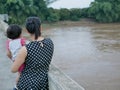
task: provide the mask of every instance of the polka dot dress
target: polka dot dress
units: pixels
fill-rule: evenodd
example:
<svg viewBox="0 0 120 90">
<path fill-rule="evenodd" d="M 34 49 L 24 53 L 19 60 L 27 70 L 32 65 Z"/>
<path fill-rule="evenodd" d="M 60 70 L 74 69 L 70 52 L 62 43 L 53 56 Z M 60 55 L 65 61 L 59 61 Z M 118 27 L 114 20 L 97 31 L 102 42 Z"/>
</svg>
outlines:
<svg viewBox="0 0 120 90">
<path fill-rule="evenodd" d="M 35 41 L 31 42 L 27 45 L 26 46 L 27 51 L 27 55 L 25 63 L 26 64 L 25 68 L 22 72 L 21 74 L 18 82 L 17 85 L 18 90 L 49 90 L 48 79 L 48 75 L 49 65 L 51 61 L 53 54 L 54 46 L 52 40 L 48 38 L 43 39 L 45 40 L 39 41 Z"/>
</svg>

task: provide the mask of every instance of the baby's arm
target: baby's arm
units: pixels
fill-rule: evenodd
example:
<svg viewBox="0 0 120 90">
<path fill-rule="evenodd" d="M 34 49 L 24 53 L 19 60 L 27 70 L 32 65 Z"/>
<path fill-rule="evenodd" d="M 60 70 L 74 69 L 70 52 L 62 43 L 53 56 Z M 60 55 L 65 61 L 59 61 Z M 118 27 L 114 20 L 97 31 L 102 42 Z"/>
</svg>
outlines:
<svg viewBox="0 0 120 90">
<path fill-rule="evenodd" d="M 6 53 L 9 58 L 12 59 L 12 55 L 9 49 L 9 44 L 10 40 L 7 40 L 6 43 L 6 47 L 7 53 Z"/>
</svg>

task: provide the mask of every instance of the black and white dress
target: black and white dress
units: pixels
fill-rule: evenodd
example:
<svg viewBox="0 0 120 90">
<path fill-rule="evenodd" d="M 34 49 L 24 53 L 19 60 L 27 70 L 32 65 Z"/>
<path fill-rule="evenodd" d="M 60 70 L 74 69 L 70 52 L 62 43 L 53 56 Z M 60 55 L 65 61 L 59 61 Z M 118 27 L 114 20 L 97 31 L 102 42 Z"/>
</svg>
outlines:
<svg viewBox="0 0 120 90">
<path fill-rule="evenodd" d="M 49 66 L 53 55 L 54 47 L 52 40 L 48 38 L 43 39 L 45 40 L 39 41 L 33 41 L 26 45 L 27 53 L 26 62 L 25 60 L 25 65 L 26 65 L 24 70 L 23 70 L 21 74 L 18 82 L 17 85 L 18 90 L 49 90 L 48 80 L 48 76 Z"/>
</svg>

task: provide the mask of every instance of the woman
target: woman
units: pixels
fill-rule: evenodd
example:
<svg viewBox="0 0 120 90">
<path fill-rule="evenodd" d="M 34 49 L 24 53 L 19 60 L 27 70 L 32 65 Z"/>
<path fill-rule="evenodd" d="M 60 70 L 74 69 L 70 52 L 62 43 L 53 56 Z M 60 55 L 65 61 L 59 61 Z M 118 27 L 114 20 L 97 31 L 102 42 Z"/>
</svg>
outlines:
<svg viewBox="0 0 120 90">
<path fill-rule="evenodd" d="M 53 43 L 51 39 L 42 37 L 41 34 L 41 23 L 39 18 L 37 17 L 28 17 L 26 21 L 26 28 L 28 32 L 30 35 L 32 41 L 28 44 L 27 45 L 22 47 L 19 52 L 17 56 L 15 61 L 12 66 L 12 70 L 10 70 L 14 73 L 18 72 L 19 67 L 24 63 L 26 65 L 24 70 L 22 71 L 18 82 L 17 85 L 18 90 L 49 90 L 48 80 L 48 76 L 49 66 L 53 55 L 54 47 Z"/>
</svg>

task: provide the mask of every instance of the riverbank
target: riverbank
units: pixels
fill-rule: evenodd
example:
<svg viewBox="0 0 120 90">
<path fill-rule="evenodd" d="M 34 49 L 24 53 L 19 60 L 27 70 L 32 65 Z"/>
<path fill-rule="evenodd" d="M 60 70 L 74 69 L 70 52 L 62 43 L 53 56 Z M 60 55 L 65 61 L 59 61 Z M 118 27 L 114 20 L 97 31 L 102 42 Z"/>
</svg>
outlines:
<svg viewBox="0 0 120 90">
<path fill-rule="evenodd" d="M 78 26 L 87 27 L 85 26 L 90 27 L 88 26 L 95 28 L 96 30 L 99 26 L 99 29 L 101 26 L 101 29 L 107 29 L 108 27 L 111 28 L 109 27 L 116 29 L 120 28 L 120 23 L 100 23 L 93 21 L 95 20 L 87 19 L 82 19 L 79 21 L 61 21 L 53 23 L 44 23 L 42 24 L 42 28 L 46 30 L 54 28 L 67 27 L 74 27 Z"/>
</svg>

